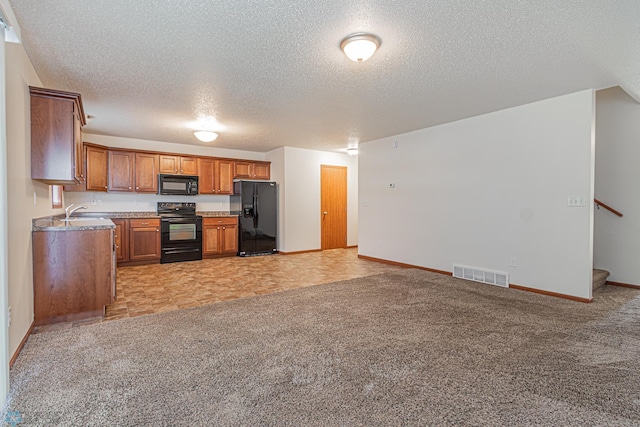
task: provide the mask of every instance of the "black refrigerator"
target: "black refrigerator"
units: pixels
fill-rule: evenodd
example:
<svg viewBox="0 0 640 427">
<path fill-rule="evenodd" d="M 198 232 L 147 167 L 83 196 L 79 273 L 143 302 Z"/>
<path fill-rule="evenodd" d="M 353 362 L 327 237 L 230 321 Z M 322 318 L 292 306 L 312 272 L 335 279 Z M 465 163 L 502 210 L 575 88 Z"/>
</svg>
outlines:
<svg viewBox="0 0 640 427">
<path fill-rule="evenodd" d="M 234 182 L 234 193 L 230 198 L 230 206 L 231 214 L 239 216 L 239 223 L 238 256 L 264 255 L 277 253 L 277 186 L 275 182 L 238 180 Z"/>
</svg>

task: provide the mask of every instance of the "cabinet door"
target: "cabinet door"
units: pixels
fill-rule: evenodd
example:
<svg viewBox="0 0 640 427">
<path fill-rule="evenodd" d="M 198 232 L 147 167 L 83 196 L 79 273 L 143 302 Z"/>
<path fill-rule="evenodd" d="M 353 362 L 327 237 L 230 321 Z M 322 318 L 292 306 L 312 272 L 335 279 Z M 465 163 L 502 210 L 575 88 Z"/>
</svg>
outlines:
<svg viewBox="0 0 640 427">
<path fill-rule="evenodd" d="M 135 153 L 135 192 L 155 193 L 159 192 L 158 191 L 158 155 L 142 153 Z"/>
<path fill-rule="evenodd" d="M 198 165 L 197 158 L 193 157 L 180 157 L 180 174 L 191 175 L 198 175 Z"/>
<path fill-rule="evenodd" d="M 135 158 L 133 152 L 121 151 L 109 151 L 108 160 L 109 169 L 108 190 L 115 192 L 129 192 L 133 191 L 134 177 L 134 164 Z"/>
<path fill-rule="evenodd" d="M 159 173 L 166 174 L 179 174 L 179 167 L 180 157 L 171 155 L 159 155 Z"/>
<path fill-rule="evenodd" d="M 90 146 L 85 147 L 86 153 L 86 191 L 107 191 L 108 185 L 108 153 L 106 149 Z"/>
<path fill-rule="evenodd" d="M 84 156 L 82 134 L 82 124 L 80 116 L 80 112 L 78 111 L 78 107 L 74 102 L 74 163 L 76 179 L 80 182 L 85 180 L 84 161 Z"/>
<path fill-rule="evenodd" d="M 251 178 L 251 162 L 245 161 L 234 161 L 234 166 L 233 179 L 241 178 Z"/>
<path fill-rule="evenodd" d="M 229 195 L 233 193 L 233 161 L 221 160 L 216 160 L 216 168 L 215 179 L 217 179 L 216 186 L 216 194 L 229 194 Z"/>
<path fill-rule="evenodd" d="M 270 179 L 270 163 L 255 162 L 257 163 L 253 163 L 253 179 L 268 180 Z"/>
<path fill-rule="evenodd" d="M 203 225 L 203 255 L 215 255 L 220 253 L 220 227 L 216 225 Z"/>
<path fill-rule="evenodd" d="M 31 87 L 32 92 L 31 101 L 31 178 L 39 180 L 49 184 L 77 184 L 75 163 L 76 159 L 74 132 L 77 123 L 73 102 L 35 95 Z"/>
<path fill-rule="evenodd" d="M 199 158 L 199 194 L 215 194 L 215 181 L 216 181 L 214 177 L 215 173 L 215 159 Z"/>
<path fill-rule="evenodd" d="M 118 262 L 127 261 L 129 260 L 128 253 L 129 240 L 128 235 L 128 225 L 126 219 L 112 219 L 112 222 L 116 225 L 115 232 L 115 237 L 114 235 L 116 250 L 116 259 Z"/>
<path fill-rule="evenodd" d="M 223 245 L 221 253 L 226 254 L 233 254 L 237 253 L 238 245 L 238 241 L 237 226 L 233 225 L 226 225 L 222 227 L 221 233 L 223 234 Z"/>
<path fill-rule="evenodd" d="M 83 181 L 79 183 L 74 185 L 64 185 L 63 190 L 66 192 L 83 192 L 87 191 L 87 181 Z M 84 156 L 85 168 L 86 170 L 86 163 L 87 159 L 86 152 L 87 147 L 85 146 L 83 150 L 85 154 Z M 103 190 L 101 191 L 105 191 L 107 190 Z"/>
<path fill-rule="evenodd" d="M 129 258 L 131 261 L 140 260 L 159 260 L 161 251 L 160 230 L 160 220 L 152 219 L 150 220 L 129 220 L 130 225 L 129 234 L 130 247 L 129 248 Z"/>
</svg>

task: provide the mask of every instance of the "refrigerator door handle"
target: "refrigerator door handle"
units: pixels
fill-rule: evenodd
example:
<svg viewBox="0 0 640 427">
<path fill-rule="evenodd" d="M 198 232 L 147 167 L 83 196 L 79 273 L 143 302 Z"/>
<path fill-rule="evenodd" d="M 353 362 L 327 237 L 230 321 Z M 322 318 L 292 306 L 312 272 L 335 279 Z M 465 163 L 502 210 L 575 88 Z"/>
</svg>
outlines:
<svg viewBox="0 0 640 427">
<path fill-rule="evenodd" d="M 257 189 L 254 185 L 254 197 L 253 195 L 254 201 L 254 206 L 253 225 L 254 229 L 258 229 L 258 210 L 259 212 L 258 206 L 258 202 L 259 198 L 257 194 Z"/>
</svg>

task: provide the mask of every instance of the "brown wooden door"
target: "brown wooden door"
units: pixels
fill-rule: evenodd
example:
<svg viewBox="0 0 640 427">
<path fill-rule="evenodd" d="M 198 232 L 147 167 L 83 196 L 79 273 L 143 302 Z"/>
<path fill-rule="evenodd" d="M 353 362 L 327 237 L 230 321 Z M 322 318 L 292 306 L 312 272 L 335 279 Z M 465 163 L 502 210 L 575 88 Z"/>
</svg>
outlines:
<svg viewBox="0 0 640 427">
<path fill-rule="evenodd" d="M 234 161 L 234 167 L 233 178 L 251 178 L 251 167 L 252 163 L 247 161 Z"/>
<path fill-rule="evenodd" d="M 253 177 L 254 179 L 265 180 L 269 180 L 270 178 L 270 163 L 261 163 L 257 162 L 253 164 Z"/>
<path fill-rule="evenodd" d="M 216 255 L 220 253 L 220 226 L 214 225 L 203 225 L 203 255 Z"/>
<path fill-rule="evenodd" d="M 322 249 L 346 248 L 347 244 L 347 167 L 335 166 L 321 165 L 321 241 Z"/>
<path fill-rule="evenodd" d="M 237 226 L 233 225 L 226 225 L 222 227 L 223 240 L 222 253 L 225 254 L 233 254 L 237 253 L 238 249 L 238 231 Z"/>
<path fill-rule="evenodd" d="M 213 159 L 200 158 L 198 167 L 199 173 L 199 194 L 215 194 L 215 160 Z"/>
<path fill-rule="evenodd" d="M 85 178 L 84 163 L 84 154 L 82 134 L 82 124 L 78 107 L 74 103 L 74 143 L 75 165 L 75 170 L 76 178 L 80 181 L 84 181 L 86 177 Z"/>
<path fill-rule="evenodd" d="M 129 220 L 130 225 L 129 234 L 130 245 L 129 250 L 129 258 L 131 261 L 138 260 L 160 259 L 161 252 L 160 219 L 140 220 L 133 220 Z"/>
<path fill-rule="evenodd" d="M 128 225 L 126 219 L 112 219 L 112 222 L 116 225 L 115 232 L 115 237 L 114 235 L 116 250 L 116 258 L 118 262 L 127 261 L 129 260 L 128 253 L 129 240 L 128 237 Z"/>
<path fill-rule="evenodd" d="M 135 192 L 157 193 L 158 189 L 158 155 L 142 153 L 135 153 Z"/>
<path fill-rule="evenodd" d="M 216 188 L 216 194 L 233 194 L 233 161 L 217 160 L 216 163 L 216 171 L 215 178 L 217 179 Z"/>
<path fill-rule="evenodd" d="M 179 174 L 179 163 L 180 159 L 178 156 L 168 155 L 159 155 L 159 173 L 166 174 Z"/>
<path fill-rule="evenodd" d="M 187 175 L 198 175 L 198 165 L 197 158 L 193 157 L 180 157 L 180 173 Z"/>
<path fill-rule="evenodd" d="M 106 149 L 97 147 L 87 146 L 86 149 L 86 161 L 87 165 L 86 170 L 86 191 L 107 191 L 108 185 L 108 153 Z"/>
<path fill-rule="evenodd" d="M 109 151 L 109 180 L 108 191 L 128 192 L 133 191 L 134 177 L 134 153 L 126 151 Z"/>
</svg>

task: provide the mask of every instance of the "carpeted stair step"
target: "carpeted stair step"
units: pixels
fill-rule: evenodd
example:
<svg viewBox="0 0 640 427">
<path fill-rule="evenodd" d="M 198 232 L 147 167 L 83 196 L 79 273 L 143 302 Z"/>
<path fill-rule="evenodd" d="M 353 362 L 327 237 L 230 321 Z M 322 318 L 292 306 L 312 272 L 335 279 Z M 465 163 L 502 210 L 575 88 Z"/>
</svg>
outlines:
<svg viewBox="0 0 640 427">
<path fill-rule="evenodd" d="M 594 290 L 599 288 L 602 286 L 606 284 L 607 278 L 610 274 L 611 273 L 605 270 L 594 269 L 593 271 L 593 275 L 592 288 Z"/>
</svg>

